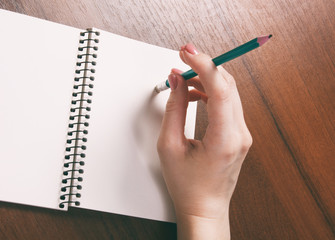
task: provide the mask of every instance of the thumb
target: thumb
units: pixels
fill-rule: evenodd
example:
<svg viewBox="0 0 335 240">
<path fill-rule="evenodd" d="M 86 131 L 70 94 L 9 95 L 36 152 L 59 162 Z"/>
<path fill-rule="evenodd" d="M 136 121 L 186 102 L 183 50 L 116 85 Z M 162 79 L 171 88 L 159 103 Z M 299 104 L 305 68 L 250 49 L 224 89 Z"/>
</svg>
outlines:
<svg viewBox="0 0 335 240">
<path fill-rule="evenodd" d="M 185 81 L 180 74 L 171 73 L 168 78 L 171 88 L 170 95 L 166 106 L 166 110 L 163 119 L 159 140 L 159 144 L 166 145 L 177 144 L 173 146 L 180 146 L 185 140 L 184 129 L 186 116 L 186 112 L 188 104 L 188 90 L 187 85 Z"/>
</svg>

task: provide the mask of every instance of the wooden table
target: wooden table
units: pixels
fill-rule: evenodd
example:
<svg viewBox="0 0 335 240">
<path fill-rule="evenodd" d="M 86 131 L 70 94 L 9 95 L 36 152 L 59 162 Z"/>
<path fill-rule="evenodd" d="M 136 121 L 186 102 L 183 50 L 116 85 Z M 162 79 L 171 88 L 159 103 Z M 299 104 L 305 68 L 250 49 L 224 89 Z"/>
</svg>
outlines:
<svg viewBox="0 0 335 240">
<path fill-rule="evenodd" d="M 6 9 L 80 28 L 95 27 L 156 45 L 176 49 L 187 42 L 192 42 L 202 51 L 215 56 L 257 36 L 272 33 L 274 37 L 263 47 L 229 63 L 225 64 L 225 68 L 236 78 L 244 108 L 246 121 L 254 139 L 253 145 L 244 163 L 238 184 L 232 200 L 230 212 L 232 239 L 335 239 L 335 2 L 331 0 L 267 0 L 225 0 L 221 1 L 211 0 L 202 1 L 180 0 L 149 0 L 145 1 L 127 0 L 82 0 L 35 1 L 31 0 L 1 0 L 0 8 Z M 0 202 L 0 239 L 176 239 L 176 225 L 80 209 L 72 209 L 68 212 L 64 212 Z M 197 139 L 202 137 L 206 127 L 206 114 L 204 104 L 198 104 Z"/>
</svg>

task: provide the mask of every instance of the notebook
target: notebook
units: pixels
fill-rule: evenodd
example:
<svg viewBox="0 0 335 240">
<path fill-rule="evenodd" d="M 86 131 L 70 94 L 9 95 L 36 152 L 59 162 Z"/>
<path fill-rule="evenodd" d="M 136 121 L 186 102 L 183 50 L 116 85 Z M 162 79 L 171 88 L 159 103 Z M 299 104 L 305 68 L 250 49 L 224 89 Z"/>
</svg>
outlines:
<svg viewBox="0 0 335 240">
<path fill-rule="evenodd" d="M 154 95 L 153 89 L 157 83 L 164 81 L 172 68 L 189 69 L 179 60 L 178 52 L 134 40 L 97 29 L 82 30 L 0 9 L 1 54 L 0 64 L 0 201 L 11 202 L 54 209 L 67 210 L 70 206 L 163 221 L 175 222 L 174 210 L 161 173 L 156 144 L 169 90 Z M 189 104 L 185 132 L 186 136 L 192 138 L 194 134 L 196 109 L 196 104 Z"/>
</svg>

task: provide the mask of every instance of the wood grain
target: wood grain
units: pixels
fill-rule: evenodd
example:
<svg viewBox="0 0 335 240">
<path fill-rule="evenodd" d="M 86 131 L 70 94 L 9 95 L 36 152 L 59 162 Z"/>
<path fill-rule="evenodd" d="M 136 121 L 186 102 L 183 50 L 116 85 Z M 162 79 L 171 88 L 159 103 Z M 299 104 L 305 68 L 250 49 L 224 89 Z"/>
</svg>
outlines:
<svg viewBox="0 0 335 240">
<path fill-rule="evenodd" d="M 243 166 L 238 184 L 231 203 L 230 217 L 231 221 L 232 239 L 335 239 L 335 68 L 335 2 L 327 0 L 310 1 L 298 0 L 226 0 L 222 1 L 158 0 L 139 1 L 131 0 L 82 0 L 37 1 L 29 0 L 2 0 L 0 4 L 1 8 L 80 28 L 95 27 L 156 45 L 176 49 L 187 42 L 192 42 L 202 51 L 215 56 L 257 36 L 271 33 L 275 36 L 268 43 L 259 49 L 224 65 L 236 79 L 243 104 L 247 124 L 253 136 L 254 142 Z M 68 212 L 64 212 L 0 202 L 0 239 L 176 239 L 176 225 L 80 209 L 72 209 Z M 204 104 L 199 104 L 197 124 L 197 139 L 204 135 L 207 123 Z"/>
</svg>

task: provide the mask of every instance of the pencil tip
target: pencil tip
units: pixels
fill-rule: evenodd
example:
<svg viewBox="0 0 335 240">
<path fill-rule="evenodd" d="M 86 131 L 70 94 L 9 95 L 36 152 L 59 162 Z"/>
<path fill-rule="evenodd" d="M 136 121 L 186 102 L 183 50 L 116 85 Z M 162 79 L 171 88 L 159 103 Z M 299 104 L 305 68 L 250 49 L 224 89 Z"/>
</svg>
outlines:
<svg viewBox="0 0 335 240">
<path fill-rule="evenodd" d="M 159 93 L 160 91 L 157 85 L 154 89 L 154 92 Z"/>
<path fill-rule="evenodd" d="M 265 35 L 257 38 L 257 42 L 259 43 L 259 46 L 261 46 L 267 42 L 272 36 L 272 34 L 268 35 Z"/>
<path fill-rule="evenodd" d="M 152 92 L 151 97 L 153 97 L 159 94 L 160 91 L 157 91 L 155 88 Z"/>
</svg>

